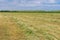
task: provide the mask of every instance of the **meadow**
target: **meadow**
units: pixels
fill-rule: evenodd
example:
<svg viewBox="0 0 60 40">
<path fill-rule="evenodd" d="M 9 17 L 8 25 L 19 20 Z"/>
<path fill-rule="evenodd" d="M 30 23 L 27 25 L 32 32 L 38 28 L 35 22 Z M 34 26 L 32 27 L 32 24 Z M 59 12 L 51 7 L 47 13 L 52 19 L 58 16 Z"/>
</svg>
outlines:
<svg viewBox="0 0 60 40">
<path fill-rule="evenodd" d="M 39 12 L 34 13 L 30 12 L 32 13 L 27 13 L 21 12 L 23 13 L 19 12 L 0 12 L 0 40 L 60 40 L 60 13 L 37 13 Z"/>
</svg>

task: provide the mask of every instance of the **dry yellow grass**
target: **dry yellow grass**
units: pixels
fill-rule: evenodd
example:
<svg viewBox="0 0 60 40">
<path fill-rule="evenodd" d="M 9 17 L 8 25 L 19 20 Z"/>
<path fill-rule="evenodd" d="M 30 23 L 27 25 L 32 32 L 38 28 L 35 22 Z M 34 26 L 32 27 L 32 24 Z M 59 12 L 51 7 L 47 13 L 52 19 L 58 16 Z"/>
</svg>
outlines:
<svg viewBox="0 0 60 40">
<path fill-rule="evenodd" d="M 0 40 L 60 40 L 60 14 L 58 13 L 0 13 Z"/>
</svg>

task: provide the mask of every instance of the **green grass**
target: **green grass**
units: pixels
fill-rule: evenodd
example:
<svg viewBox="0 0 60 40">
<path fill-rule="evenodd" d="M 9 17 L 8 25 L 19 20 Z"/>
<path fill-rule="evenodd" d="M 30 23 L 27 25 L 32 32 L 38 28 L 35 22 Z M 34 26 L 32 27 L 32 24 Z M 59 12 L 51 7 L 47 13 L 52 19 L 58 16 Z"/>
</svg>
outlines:
<svg viewBox="0 0 60 40">
<path fill-rule="evenodd" d="M 60 13 L 27 13 L 15 12 L 17 13 L 13 12 L 0 12 L 0 40 L 60 40 Z"/>
</svg>

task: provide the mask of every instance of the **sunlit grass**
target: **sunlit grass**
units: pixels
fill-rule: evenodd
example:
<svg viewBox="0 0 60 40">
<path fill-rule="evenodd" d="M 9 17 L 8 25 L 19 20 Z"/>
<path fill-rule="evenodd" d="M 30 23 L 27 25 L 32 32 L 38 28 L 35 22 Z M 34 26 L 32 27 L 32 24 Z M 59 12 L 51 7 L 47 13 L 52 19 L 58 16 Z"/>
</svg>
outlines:
<svg viewBox="0 0 60 40">
<path fill-rule="evenodd" d="M 0 15 L 0 40 L 60 40 L 60 14 L 58 13 L 20 13 L 18 12 L 19 13 L 15 12 L 17 13 L 13 12 L 14 13 L 10 12 L 11 13 L 5 12 L 1 12 Z"/>
</svg>

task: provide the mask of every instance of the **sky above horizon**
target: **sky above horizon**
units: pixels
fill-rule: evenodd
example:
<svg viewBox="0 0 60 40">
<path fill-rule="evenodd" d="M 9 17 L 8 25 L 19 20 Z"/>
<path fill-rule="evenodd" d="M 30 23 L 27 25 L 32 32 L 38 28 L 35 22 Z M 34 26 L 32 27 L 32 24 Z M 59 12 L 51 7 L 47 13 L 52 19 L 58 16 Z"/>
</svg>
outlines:
<svg viewBox="0 0 60 40">
<path fill-rule="evenodd" d="M 0 0 L 0 10 L 60 10 L 60 0 Z"/>
</svg>

